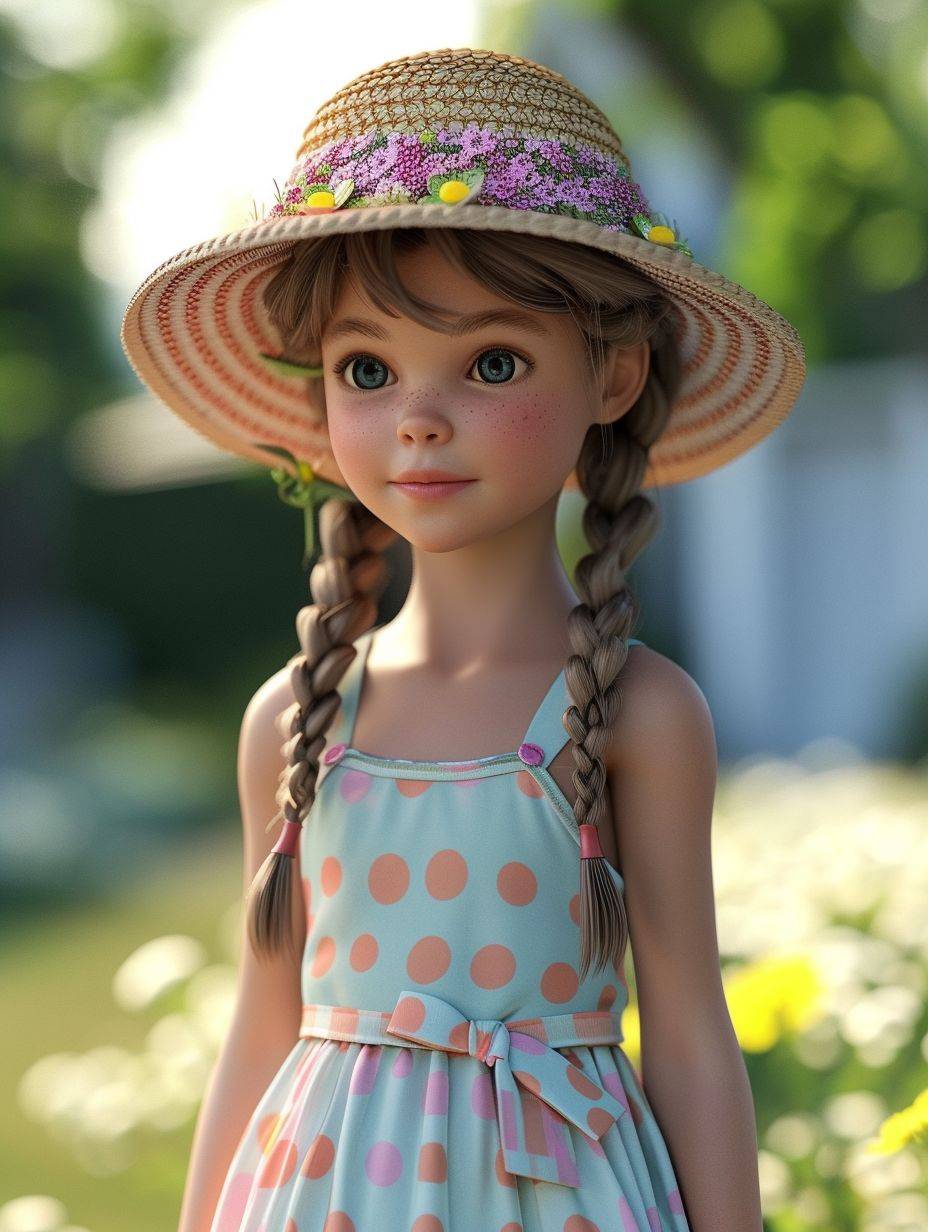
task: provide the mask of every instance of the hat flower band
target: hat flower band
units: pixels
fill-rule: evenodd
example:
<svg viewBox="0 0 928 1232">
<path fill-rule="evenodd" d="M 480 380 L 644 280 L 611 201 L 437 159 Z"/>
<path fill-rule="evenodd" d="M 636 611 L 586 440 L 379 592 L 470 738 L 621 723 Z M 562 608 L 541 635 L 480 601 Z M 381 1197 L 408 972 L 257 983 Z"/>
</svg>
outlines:
<svg viewBox="0 0 928 1232">
<path fill-rule="evenodd" d="M 300 214 L 326 213 L 341 209 L 401 204 L 485 204 L 568 216 L 596 223 L 608 231 L 622 231 L 694 256 L 686 241 L 678 237 L 676 224 L 651 210 L 641 189 L 620 160 L 586 143 L 571 144 L 552 138 L 537 137 L 506 125 L 500 128 L 453 121 L 440 129 L 415 132 L 373 129 L 324 143 L 296 165 L 263 222 Z"/>
</svg>

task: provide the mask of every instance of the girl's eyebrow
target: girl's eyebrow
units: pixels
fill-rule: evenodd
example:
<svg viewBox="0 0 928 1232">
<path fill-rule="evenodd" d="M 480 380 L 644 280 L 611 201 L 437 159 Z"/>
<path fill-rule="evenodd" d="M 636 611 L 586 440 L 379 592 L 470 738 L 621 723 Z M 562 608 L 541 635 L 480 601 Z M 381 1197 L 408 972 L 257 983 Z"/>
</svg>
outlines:
<svg viewBox="0 0 928 1232">
<path fill-rule="evenodd" d="M 550 332 L 540 321 L 535 318 L 517 310 L 490 310 L 462 316 L 452 330 L 455 336 L 471 333 L 493 325 L 510 325 L 541 336 L 547 336 Z M 361 334 L 383 341 L 389 341 L 390 334 L 372 320 L 353 317 L 346 317 L 332 324 L 325 332 L 326 340 L 331 341 L 348 334 Z"/>
</svg>

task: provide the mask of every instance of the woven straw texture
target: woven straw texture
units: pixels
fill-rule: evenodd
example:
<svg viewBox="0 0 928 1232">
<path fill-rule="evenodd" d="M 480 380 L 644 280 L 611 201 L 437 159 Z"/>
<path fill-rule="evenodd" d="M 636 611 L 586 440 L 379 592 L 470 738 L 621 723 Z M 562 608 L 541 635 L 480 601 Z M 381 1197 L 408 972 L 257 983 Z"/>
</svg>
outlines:
<svg viewBox="0 0 928 1232">
<path fill-rule="evenodd" d="M 324 415 L 323 380 L 272 372 L 259 353 L 278 354 L 282 344 L 264 309 L 261 292 L 295 241 L 309 237 L 398 227 L 448 227 L 523 232 L 591 246 L 623 258 L 662 284 L 676 305 L 683 377 L 665 432 L 652 447 L 644 486 L 669 485 L 704 475 L 745 452 L 772 432 L 793 407 L 806 375 L 804 348 L 795 328 L 756 295 L 680 250 L 578 217 L 469 201 L 461 204 L 410 203 L 336 209 L 266 219 L 181 251 L 152 271 L 135 292 L 124 314 L 121 341 L 137 376 L 191 426 L 223 448 L 272 466 L 282 462 L 274 447 L 286 449 L 326 479 L 345 484 L 329 448 Z M 356 78 L 320 107 L 303 134 L 296 162 L 337 138 L 371 131 L 417 132 L 453 121 L 504 126 L 524 135 L 595 147 L 631 172 L 619 138 L 603 113 L 563 77 L 524 58 L 471 49 L 446 49 L 393 60 Z M 574 471 L 564 486 L 577 487 Z"/>
</svg>

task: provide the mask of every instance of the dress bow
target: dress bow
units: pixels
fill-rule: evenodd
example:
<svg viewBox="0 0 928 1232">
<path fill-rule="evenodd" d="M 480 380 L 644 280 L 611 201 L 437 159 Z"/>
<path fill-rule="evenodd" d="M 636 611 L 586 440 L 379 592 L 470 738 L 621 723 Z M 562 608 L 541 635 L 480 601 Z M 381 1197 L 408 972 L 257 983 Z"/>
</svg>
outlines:
<svg viewBox="0 0 928 1232">
<path fill-rule="evenodd" d="M 400 995 L 385 1031 L 423 1046 L 470 1055 L 485 1062 L 492 1070 L 504 1167 L 508 1172 L 576 1187 L 580 1184 L 575 1152 L 567 1120 L 588 1136 L 598 1140 L 626 1110 L 625 1106 L 550 1045 L 494 1019 L 467 1019 L 457 1008 L 440 997 L 406 989 Z"/>
</svg>

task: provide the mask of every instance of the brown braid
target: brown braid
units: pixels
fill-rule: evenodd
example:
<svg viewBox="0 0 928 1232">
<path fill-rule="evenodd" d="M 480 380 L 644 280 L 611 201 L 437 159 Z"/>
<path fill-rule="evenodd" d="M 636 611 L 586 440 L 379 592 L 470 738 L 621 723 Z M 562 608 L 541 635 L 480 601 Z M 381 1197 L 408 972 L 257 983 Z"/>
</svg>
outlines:
<svg viewBox="0 0 928 1232">
<path fill-rule="evenodd" d="M 332 498 L 319 507 L 320 558 L 310 572 L 309 588 L 315 602 L 299 610 L 296 625 L 301 651 L 288 660 L 295 700 L 278 718 L 278 725 L 289 738 L 281 749 L 286 761 L 277 794 L 278 814 L 274 817 L 301 827 L 314 802 L 320 752 L 341 700 L 337 686 L 357 652 L 353 641 L 377 622 L 377 599 L 387 577 L 383 549 L 397 535 L 358 502 Z M 270 958 L 285 946 L 292 952 L 291 904 L 292 882 L 296 874 L 293 858 L 276 849 L 267 855 L 247 894 L 249 938 L 257 956 Z"/>
<path fill-rule="evenodd" d="M 564 672 L 572 704 L 562 716 L 574 756 L 575 819 L 597 827 L 604 816 L 607 779 L 602 757 L 620 699 L 616 681 L 628 654 L 628 639 L 639 612 L 625 573 L 656 531 L 656 507 L 640 490 L 649 449 L 665 427 L 681 379 L 675 308 L 661 286 L 630 262 L 583 245 L 519 233 L 407 228 L 380 232 L 361 232 L 297 241 L 264 290 L 265 305 L 280 332 L 284 359 L 319 364 L 321 336 L 336 307 L 345 278 L 352 277 L 379 309 L 398 311 L 440 332 L 452 333 L 455 323 L 446 312 L 410 293 L 398 274 L 396 256 L 427 244 L 498 295 L 535 312 L 571 313 L 588 351 L 590 390 L 601 373 L 607 346 L 632 347 L 648 339 L 651 350 L 650 370 L 638 400 L 616 423 L 591 427 L 577 463 L 578 481 L 588 501 L 583 526 L 592 551 L 577 565 L 576 586 L 582 600 L 567 619 L 571 653 Z M 580 859 L 581 980 L 591 967 L 621 962 L 629 934 L 624 903 L 600 855 Z M 286 783 L 292 810 L 305 817 L 306 782 L 315 783 L 317 762 L 308 774 Z M 312 415 L 325 414 L 322 376 L 307 379 L 307 400 Z M 332 588 L 331 605 L 359 596 L 347 583 Z M 339 639 L 326 631 L 313 633 L 326 654 Z M 334 712 L 335 702 L 319 696 L 326 688 L 320 679 L 312 695 Z M 318 724 L 308 758 L 320 749 L 319 735 L 332 719 Z M 345 667 L 332 669 L 330 680 L 340 679 Z"/>
<path fill-rule="evenodd" d="M 608 427 L 613 455 L 602 461 L 601 442 L 592 431 L 587 436 L 576 468 L 580 487 L 588 501 L 583 516 L 583 531 L 592 550 L 577 563 L 574 583 L 581 600 L 568 617 L 568 635 L 572 651 L 564 671 L 572 702 L 562 719 L 571 740 L 575 768 L 571 777 L 576 794 L 574 812 L 577 822 L 598 826 L 606 814 L 607 774 L 602 757 L 618 712 L 620 694 L 616 681 L 628 656 L 628 640 L 638 618 L 638 604 L 626 580 L 628 568 L 657 531 L 658 513 L 655 503 L 639 489 L 647 467 L 648 451 L 665 427 L 672 406 L 666 390 L 675 388 L 678 380 L 678 352 L 666 344 L 666 325 L 664 321 L 652 341 L 651 370 L 639 399 L 627 413 Z M 579 977 L 585 979 L 591 967 L 602 968 L 610 961 L 619 971 L 629 937 L 624 899 L 616 887 L 602 857 L 581 859 L 580 894 L 581 945 Z"/>
</svg>

